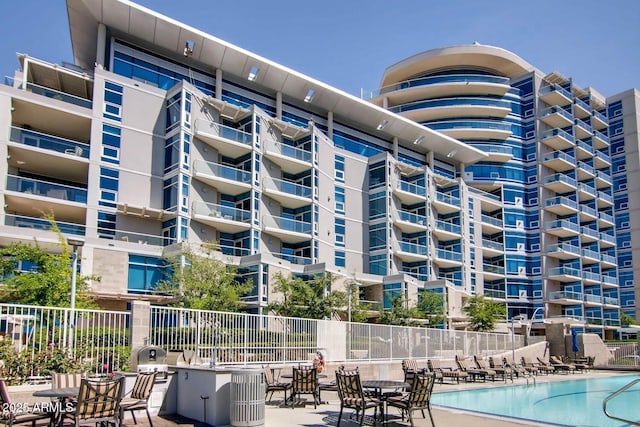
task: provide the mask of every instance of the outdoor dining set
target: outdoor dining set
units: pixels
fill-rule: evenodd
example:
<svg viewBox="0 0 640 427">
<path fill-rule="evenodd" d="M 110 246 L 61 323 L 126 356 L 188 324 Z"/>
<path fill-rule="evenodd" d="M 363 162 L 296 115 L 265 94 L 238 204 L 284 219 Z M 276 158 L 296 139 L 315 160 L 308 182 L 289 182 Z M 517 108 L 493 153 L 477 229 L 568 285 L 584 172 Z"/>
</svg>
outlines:
<svg viewBox="0 0 640 427">
<path fill-rule="evenodd" d="M 8 426 L 29 424 L 33 427 L 46 422 L 51 427 L 62 427 L 68 425 L 78 426 L 88 424 L 108 424 L 121 425 L 125 412 L 130 411 L 136 424 L 134 411 L 145 410 L 151 427 L 153 427 L 148 405 L 157 372 L 139 372 L 136 377 L 132 390 L 125 391 L 125 377 L 121 375 L 104 378 L 86 378 L 84 374 L 71 374 L 51 373 L 52 388 L 34 391 L 33 397 L 50 400 L 29 404 L 13 402 L 4 380 L 0 380 L 0 403 L 3 409 L 0 419 Z"/>
</svg>

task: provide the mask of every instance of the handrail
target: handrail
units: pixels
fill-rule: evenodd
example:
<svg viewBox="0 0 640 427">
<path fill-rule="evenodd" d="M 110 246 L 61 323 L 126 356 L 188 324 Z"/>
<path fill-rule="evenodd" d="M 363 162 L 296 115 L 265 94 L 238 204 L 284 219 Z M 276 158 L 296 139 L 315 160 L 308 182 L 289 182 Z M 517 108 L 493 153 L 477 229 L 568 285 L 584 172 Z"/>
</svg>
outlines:
<svg viewBox="0 0 640 427">
<path fill-rule="evenodd" d="M 607 417 L 613 419 L 627 423 L 631 425 L 640 425 L 640 422 L 634 421 L 629 420 L 611 415 L 607 410 L 607 405 L 608 401 L 624 392 L 636 384 L 640 382 L 640 379 L 635 379 L 630 383 L 626 385 L 614 392 L 603 400 L 603 411 Z"/>
</svg>

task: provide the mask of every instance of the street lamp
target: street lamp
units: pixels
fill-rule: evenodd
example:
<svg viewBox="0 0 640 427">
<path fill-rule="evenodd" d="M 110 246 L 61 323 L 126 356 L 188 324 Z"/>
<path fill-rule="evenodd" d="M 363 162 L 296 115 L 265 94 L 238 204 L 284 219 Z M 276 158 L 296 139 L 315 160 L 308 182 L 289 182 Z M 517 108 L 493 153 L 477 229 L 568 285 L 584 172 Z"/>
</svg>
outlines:
<svg viewBox="0 0 640 427">
<path fill-rule="evenodd" d="M 76 288 L 77 269 L 78 259 L 78 248 L 84 246 L 84 241 L 75 239 L 67 238 L 67 244 L 73 247 L 72 258 L 71 286 L 70 297 L 70 320 L 69 325 L 70 331 L 68 343 L 69 343 L 69 348 L 73 347 L 74 340 L 75 312 Z"/>
</svg>

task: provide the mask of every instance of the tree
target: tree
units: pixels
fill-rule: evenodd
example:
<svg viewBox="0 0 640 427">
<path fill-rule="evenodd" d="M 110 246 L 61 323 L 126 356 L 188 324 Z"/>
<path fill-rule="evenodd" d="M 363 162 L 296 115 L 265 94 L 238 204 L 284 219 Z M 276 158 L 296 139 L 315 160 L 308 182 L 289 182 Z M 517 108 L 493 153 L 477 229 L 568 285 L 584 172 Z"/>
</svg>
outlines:
<svg viewBox="0 0 640 427">
<path fill-rule="evenodd" d="M 201 244 L 201 252 L 197 252 L 188 247 L 183 250 L 180 255 L 170 260 L 172 267 L 172 272 L 170 278 L 160 282 L 156 288 L 156 292 L 173 296 L 175 300 L 173 305 L 194 309 L 231 312 L 239 310 L 242 306 L 241 297 L 248 294 L 253 288 L 252 281 L 238 282 L 237 277 L 237 268 L 231 266 L 211 257 L 211 253 L 216 246 L 209 244 Z"/>
<path fill-rule="evenodd" d="M 417 321 L 425 316 L 415 306 L 411 307 L 406 306 L 404 299 L 402 294 L 398 294 L 391 299 L 391 307 L 388 309 L 382 309 L 380 312 L 380 316 L 379 320 L 382 324 L 398 326 L 423 326 L 424 323 Z"/>
<path fill-rule="evenodd" d="M 463 308 L 463 312 L 469 317 L 470 323 L 470 328 L 475 331 L 488 332 L 495 330 L 495 321 L 506 318 L 506 309 L 504 305 L 486 299 L 481 295 L 476 295 L 476 296 L 469 298 Z"/>
<path fill-rule="evenodd" d="M 636 319 L 629 315 L 621 311 L 620 316 L 621 326 L 623 327 L 627 327 L 630 325 L 636 325 L 637 323 Z"/>
<path fill-rule="evenodd" d="M 4 285 L 0 291 L 0 301 L 21 304 L 60 307 L 70 307 L 70 302 L 72 269 L 71 262 L 71 251 L 64 237 L 52 217 L 45 215 L 52 225 L 52 231 L 58 234 L 62 253 L 51 253 L 39 246 L 37 241 L 33 244 L 13 243 L 7 247 L 0 249 L 0 274 L 2 274 Z M 76 308 L 91 308 L 95 306 L 87 292 L 89 280 L 100 280 L 92 276 L 76 276 Z"/>
<path fill-rule="evenodd" d="M 316 276 L 307 282 L 300 277 L 286 276 L 279 273 L 275 276 L 274 291 L 282 294 L 282 300 L 269 303 L 266 309 L 281 316 L 317 319 L 323 319 L 332 317 L 344 308 L 347 302 L 347 296 L 345 292 L 339 291 L 331 291 L 331 276 L 327 273 Z"/>
<path fill-rule="evenodd" d="M 354 278 L 346 282 L 347 314 L 347 321 L 350 317 L 351 322 L 362 323 L 366 322 L 368 318 L 367 311 L 369 304 L 363 303 L 360 299 L 360 289 L 359 284 Z"/>
<path fill-rule="evenodd" d="M 436 327 L 440 324 L 446 321 L 446 317 L 444 313 L 444 297 L 442 293 L 426 290 L 420 290 L 419 295 L 417 308 L 429 321 L 429 327 Z"/>
</svg>

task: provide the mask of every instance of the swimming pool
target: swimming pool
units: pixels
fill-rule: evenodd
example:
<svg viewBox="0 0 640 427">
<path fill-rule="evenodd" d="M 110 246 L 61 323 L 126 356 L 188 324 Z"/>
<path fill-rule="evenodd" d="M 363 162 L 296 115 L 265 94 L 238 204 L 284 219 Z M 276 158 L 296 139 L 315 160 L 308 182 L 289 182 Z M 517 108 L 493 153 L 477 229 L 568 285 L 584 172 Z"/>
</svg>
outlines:
<svg viewBox="0 0 640 427">
<path fill-rule="evenodd" d="M 629 425 L 606 417 L 602 409 L 602 402 L 610 394 L 639 377 L 638 375 L 618 376 L 573 380 L 517 386 L 434 393 L 431 400 L 433 405 L 534 421 L 565 426 L 616 427 Z M 640 383 L 610 401 L 608 405 L 609 414 L 631 420 L 640 420 Z"/>
</svg>

